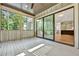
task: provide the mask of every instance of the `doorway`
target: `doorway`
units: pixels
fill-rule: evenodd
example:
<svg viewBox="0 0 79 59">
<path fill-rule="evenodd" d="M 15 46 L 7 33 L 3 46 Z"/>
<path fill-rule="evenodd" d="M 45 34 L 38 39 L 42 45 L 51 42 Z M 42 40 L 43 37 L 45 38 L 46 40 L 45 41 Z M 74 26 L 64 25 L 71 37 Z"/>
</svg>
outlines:
<svg viewBox="0 0 79 59">
<path fill-rule="evenodd" d="M 53 40 L 54 35 L 53 37 L 54 34 L 52 33 L 54 32 L 53 29 L 53 15 L 49 15 L 47 16 L 46 16 L 43 18 L 36 20 L 36 36 L 39 37 L 46 39 Z"/>
<path fill-rule="evenodd" d="M 56 13 L 55 14 L 55 41 L 60 42 L 65 44 L 72 45 L 73 47 L 74 43 L 74 20 L 73 19 L 74 15 L 73 17 L 74 9 L 75 8 L 69 8 L 69 9 Z"/>
</svg>

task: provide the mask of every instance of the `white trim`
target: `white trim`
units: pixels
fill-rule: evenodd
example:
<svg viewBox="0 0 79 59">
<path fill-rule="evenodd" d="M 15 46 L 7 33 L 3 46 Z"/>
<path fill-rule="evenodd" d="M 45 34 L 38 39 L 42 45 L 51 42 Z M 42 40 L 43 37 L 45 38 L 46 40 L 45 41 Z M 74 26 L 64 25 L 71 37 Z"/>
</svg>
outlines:
<svg viewBox="0 0 79 59">
<path fill-rule="evenodd" d="M 74 33 L 75 44 L 75 48 L 79 48 L 79 41 L 78 32 L 79 32 L 78 28 L 79 24 L 78 26 L 79 22 L 79 17 L 78 19 L 79 15 L 79 11 L 78 6 L 79 8 L 78 4 L 73 5 L 76 7 L 74 7 L 75 13 L 75 19 L 73 20 L 75 20 L 74 24 L 75 22 L 75 26 L 74 30 L 75 28 Z"/>
</svg>

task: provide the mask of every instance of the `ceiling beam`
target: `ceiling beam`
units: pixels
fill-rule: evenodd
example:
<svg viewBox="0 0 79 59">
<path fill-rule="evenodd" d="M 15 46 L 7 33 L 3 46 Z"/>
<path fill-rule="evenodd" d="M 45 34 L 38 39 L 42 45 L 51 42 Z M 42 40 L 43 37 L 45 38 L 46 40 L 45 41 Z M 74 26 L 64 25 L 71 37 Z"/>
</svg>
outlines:
<svg viewBox="0 0 79 59">
<path fill-rule="evenodd" d="M 3 6 L 11 8 L 22 12 L 32 16 L 36 16 L 34 14 L 27 11 L 20 8 L 15 7 L 10 5 L 6 3 L 1 3 L 2 6 L 3 4 Z"/>
</svg>

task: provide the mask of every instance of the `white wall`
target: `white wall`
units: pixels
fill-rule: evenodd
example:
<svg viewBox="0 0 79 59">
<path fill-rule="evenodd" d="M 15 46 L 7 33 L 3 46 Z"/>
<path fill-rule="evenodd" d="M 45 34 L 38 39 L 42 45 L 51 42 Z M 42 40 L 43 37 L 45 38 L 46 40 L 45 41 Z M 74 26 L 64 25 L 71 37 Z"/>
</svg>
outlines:
<svg viewBox="0 0 79 59">
<path fill-rule="evenodd" d="M 75 22 L 74 20 L 75 26 L 75 33 L 74 31 L 75 35 L 75 43 L 74 41 L 75 45 L 75 48 L 79 48 L 79 4 L 74 4 L 75 8 L 74 11 L 75 9 L 75 15 L 74 13 L 75 17 Z"/>
</svg>

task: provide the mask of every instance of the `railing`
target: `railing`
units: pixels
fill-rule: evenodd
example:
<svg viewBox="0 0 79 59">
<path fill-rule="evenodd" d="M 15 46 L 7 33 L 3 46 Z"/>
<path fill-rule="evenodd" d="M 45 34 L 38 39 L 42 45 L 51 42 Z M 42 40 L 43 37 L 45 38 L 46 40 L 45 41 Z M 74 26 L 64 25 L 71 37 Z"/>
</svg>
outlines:
<svg viewBox="0 0 79 59">
<path fill-rule="evenodd" d="M 5 31 L 7 30 L 1 30 L 0 33 L 0 37 L 1 35 L 0 40 L 1 42 L 6 41 L 16 40 L 20 40 L 26 38 L 34 37 L 34 32 L 33 31 L 29 31 L 19 30 L 13 30 L 7 31 L 9 30 Z"/>
</svg>

